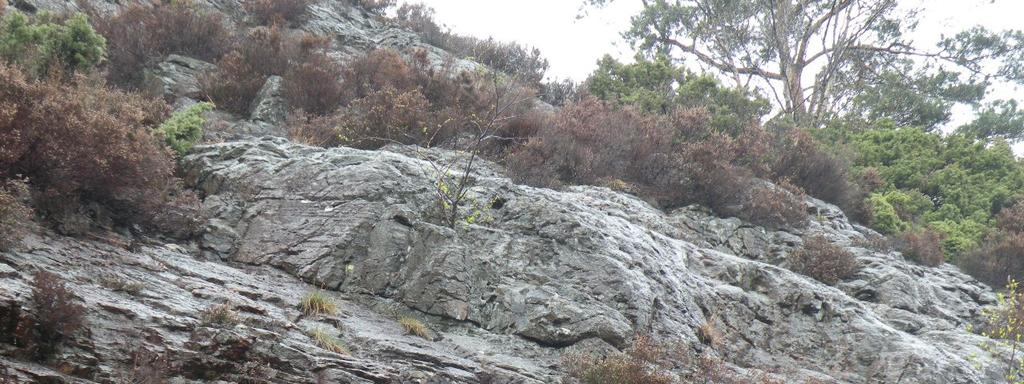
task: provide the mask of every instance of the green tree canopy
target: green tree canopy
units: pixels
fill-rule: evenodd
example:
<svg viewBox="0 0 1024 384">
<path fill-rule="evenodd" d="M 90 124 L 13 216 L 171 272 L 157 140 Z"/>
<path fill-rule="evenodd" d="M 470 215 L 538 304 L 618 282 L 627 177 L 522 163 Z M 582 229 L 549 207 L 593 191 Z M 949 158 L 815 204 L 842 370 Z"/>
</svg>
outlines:
<svg viewBox="0 0 1024 384">
<path fill-rule="evenodd" d="M 1005 207 L 1020 199 L 1024 190 L 1024 165 L 1014 155 L 1006 140 L 983 141 L 962 135 L 943 136 L 912 127 L 899 128 L 891 124 L 881 124 L 851 136 L 849 144 L 858 155 L 854 165 L 862 169 L 874 168 L 886 183 L 868 199 L 875 213 L 874 227 L 883 232 L 893 234 L 914 226 L 930 227 L 945 234 L 944 249 L 951 256 L 961 255 L 979 243 L 995 224 L 994 217 Z"/>
<path fill-rule="evenodd" d="M 899 123 L 930 128 L 948 120 L 948 106 L 952 103 L 976 103 L 992 80 L 1022 82 L 1024 75 L 1024 33 L 1017 31 L 994 32 L 978 27 L 945 37 L 934 47 L 923 47 L 909 38 L 920 20 L 918 10 L 899 6 L 897 0 L 642 0 L 643 10 L 632 18 L 632 27 L 624 35 L 642 52 L 670 55 L 676 63 L 693 63 L 732 81 L 739 87 L 753 86 L 770 96 L 785 115 L 796 123 L 819 126 L 829 119 L 852 112 L 870 118 L 889 118 Z M 589 0 L 588 4 L 600 6 L 616 0 Z M 1017 129 L 1001 129 L 1000 135 L 1010 137 Z"/>
<path fill-rule="evenodd" d="M 0 22 L 0 59 L 8 63 L 17 65 L 40 77 L 70 73 L 97 65 L 103 59 L 106 47 L 106 40 L 93 29 L 85 15 L 78 14 L 63 20 L 48 14 L 44 14 L 31 18 L 17 11 L 11 11 Z"/>
<path fill-rule="evenodd" d="M 735 133 L 752 123 L 758 123 L 763 116 L 770 112 L 770 101 L 742 89 L 725 87 L 711 75 L 697 75 L 673 63 L 665 56 L 659 55 L 650 60 L 637 56 L 635 63 L 624 64 L 607 55 L 598 61 L 598 67 L 587 80 L 587 89 L 598 98 L 624 104 L 635 105 L 648 112 L 665 113 L 676 107 L 702 107 L 707 109 L 712 117 L 711 125 L 719 131 Z"/>
</svg>

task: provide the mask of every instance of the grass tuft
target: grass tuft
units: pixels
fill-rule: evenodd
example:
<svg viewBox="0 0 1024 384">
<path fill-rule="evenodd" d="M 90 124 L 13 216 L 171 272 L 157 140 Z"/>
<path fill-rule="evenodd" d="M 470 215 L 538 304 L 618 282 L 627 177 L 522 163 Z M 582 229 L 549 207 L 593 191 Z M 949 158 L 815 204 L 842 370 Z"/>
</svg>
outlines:
<svg viewBox="0 0 1024 384">
<path fill-rule="evenodd" d="M 300 309 L 307 315 L 323 314 L 334 315 L 338 313 L 338 307 L 334 300 L 323 291 L 319 290 L 315 290 L 308 293 L 304 296 L 300 302 Z"/>
<path fill-rule="evenodd" d="M 308 336 L 314 341 L 316 345 L 326 350 L 336 353 L 348 355 L 350 353 L 347 348 L 337 336 L 333 335 L 326 329 L 322 327 L 318 327 L 308 331 Z"/>
<path fill-rule="evenodd" d="M 400 325 L 405 331 L 408 334 L 414 335 L 422 338 L 428 340 L 432 340 L 429 334 L 427 327 L 420 321 L 412 317 L 407 316 L 403 316 L 398 320 Z"/>
</svg>

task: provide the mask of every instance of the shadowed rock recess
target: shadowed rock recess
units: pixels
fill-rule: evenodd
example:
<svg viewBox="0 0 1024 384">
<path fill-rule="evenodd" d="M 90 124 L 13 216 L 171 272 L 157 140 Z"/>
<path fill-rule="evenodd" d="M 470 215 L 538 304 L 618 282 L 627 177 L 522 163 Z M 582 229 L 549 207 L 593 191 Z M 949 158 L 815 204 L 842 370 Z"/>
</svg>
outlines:
<svg viewBox="0 0 1024 384">
<path fill-rule="evenodd" d="M 247 117 L 228 116 L 231 127 L 211 136 L 222 143 L 197 147 L 180 162 L 187 184 L 199 193 L 209 223 L 193 242 L 177 242 L 105 231 L 73 239 L 38 227 L 16 249 L 0 253 L 0 382 L 81 383 L 136 383 L 146 371 L 164 372 L 175 382 L 368 383 L 551 383 L 562 379 L 562 355 L 572 352 L 596 353 L 626 348 L 636 335 L 650 335 L 656 340 L 724 361 L 727 370 L 742 374 L 762 371 L 784 383 L 997 383 L 1006 367 L 1001 358 L 979 347 L 989 340 L 966 330 L 982 323 L 981 310 L 997 301 L 992 290 L 948 264 L 933 268 L 908 262 L 897 252 L 878 252 L 862 246 L 878 234 L 849 222 L 837 207 L 812 199 L 805 201 L 811 223 L 800 230 L 768 230 L 694 206 L 665 212 L 636 197 L 605 188 L 581 186 L 555 190 L 515 185 L 499 165 L 481 161 L 472 174 L 469 197 L 475 220 L 451 228 L 440 224 L 431 160 L 458 161 L 465 153 L 393 145 L 378 151 L 312 147 L 261 134 L 284 135 L 277 79 L 270 79 Z M 44 365 L 19 357 L 18 322 L 36 310 L 31 301 L 33 273 L 42 270 L 58 274 L 86 308 L 86 329 L 77 333 Z M 447 53 L 421 43 L 414 33 L 386 25 L 341 1 L 314 4 L 302 29 L 332 36 L 331 53 L 344 58 L 379 46 L 429 48 L 430 59 L 437 62 Z M 832 287 L 784 268 L 786 257 L 815 234 L 853 253 L 862 268 L 852 277 Z M 198 92 L 195 77 L 211 64 L 173 55 L 150 72 L 149 87 L 177 105 L 188 105 Z M 338 306 L 336 313 L 306 314 L 300 308 L 304 295 L 320 290 Z M 15 6 L 55 10 L 74 9 L 73 1 L 12 1 Z M 721 335 L 721 343 L 707 346 L 698 328 L 711 323 Z M 197 1 L 230 14 L 241 12 L 238 1 Z M 410 334 L 398 320 L 422 321 L 425 335 Z M 328 348 L 314 337 L 315 329 L 336 338 Z"/>
</svg>

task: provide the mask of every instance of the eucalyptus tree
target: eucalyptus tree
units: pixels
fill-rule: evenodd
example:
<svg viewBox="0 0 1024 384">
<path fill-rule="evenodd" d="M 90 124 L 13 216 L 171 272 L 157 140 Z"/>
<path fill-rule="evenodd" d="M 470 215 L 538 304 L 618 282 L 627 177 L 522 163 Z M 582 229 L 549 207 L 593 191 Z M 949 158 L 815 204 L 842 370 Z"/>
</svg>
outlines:
<svg viewBox="0 0 1024 384">
<path fill-rule="evenodd" d="M 934 126 L 948 121 L 948 107 L 954 103 L 968 103 L 977 107 L 984 96 L 986 87 L 993 81 L 1021 82 L 1024 78 L 1024 33 L 1017 31 L 995 32 L 979 27 L 940 37 L 936 46 L 925 46 L 911 39 L 920 19 L 920 9 L 906 7 L 894 0 L 642 0 L 642 11 L 632 18 L 632 26 L 624 34 L 639 51 L 652 55 L 666 54 L 681 62 L 698 65 L 745 88 L 758 89 L 772 99 L 783 114 L 799 123 L 814 125 L 837 115 L 854 113 L 874 118 L 887 117 L 909 123 Z M 586 0 L 590 6 L 601 6 L 617 0 Z"/>
</svg>

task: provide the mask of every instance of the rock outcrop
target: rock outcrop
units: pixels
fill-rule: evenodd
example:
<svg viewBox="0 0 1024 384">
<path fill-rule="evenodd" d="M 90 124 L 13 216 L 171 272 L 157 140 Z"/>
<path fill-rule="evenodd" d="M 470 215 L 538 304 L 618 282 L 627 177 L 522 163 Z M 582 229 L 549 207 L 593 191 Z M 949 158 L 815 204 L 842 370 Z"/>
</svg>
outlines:
<svg viewBox="0 0 1024 384">
<path fill-rule="evenodd" d="M 211 137 L 228 142 L 199 147 L 181 162 L 189 183 L 201 194 L 209 223 L 198 239 L 184 244 L 106 232 L 71 239 L 39 228 L 17 249 L 0 254 L 0 370 L 27 382 L 119 382 L 142 368 L 163 371 L 180 382 L 221 382 L 484 383 L 541 383 L 558 381 L 565 352 L 621 350 L 639 333 L 724 361 L 732 372 L 760 371 L 788 383 L 999 383 L 1004 362 L 981 347 L 988 340 L 965 330 L 979 324 L 981 309 L 996 302 L 992 290 L 948 265 L 932 268 L 906 262 L 900 254 L 865 248 L 873 231 L 850 223 L 839 209 L 814 199 L 806 201 L 813 221 L 800 230 L 768 230 L 692 206 L 665 213 L 632 196 L 597 187 L 572 187 L 557 191 L 513 184 L 498 164 L 480 163 L 473 173 L 467 209 L 474 218 L 450 227 L 439 224 L 431 161 L 459 158 L 459 152 L 394 146 L 378 151 L 312 148 L 277 138 L 245 138 L 250 135 L 283 135 L 283 109 L 273 77 L 260 93 L 250 116 L 221 116 L 227 128 Z M 11 336 L 20 318 L 31 311 L 30 276 L 41 269 L 59 274 L 86 306 L 88 330 L 77 334 L 54 359 L 41 365 L 19 357 Z M 436 63 L 448 59 L 445 52 L 421 42 L 414 34 L 378 20 L 342 2 L 322 2 L 312 6 L 302 29 L 332 36 L 332 55 L 343 58 L 382 46 L 404 49 L 423 48 Z M 822 235 L 853 253 L 863 268 L 853 277 L 831 287 L 786 269 L 785 258 L 810 235 Z M 210 64 L 171 56 L 154 70 L 155 89 L 170 101 L 196 96 L 195 76 Z M 338 315 L 305 315 L 298 308 L 302 295 L 320 288 L 341 305 Z M 327 351 L 308 335 L 315 328 L 337 335 L 350 354 Z M 212 323 L 202 314 L 218 305 L 238 315 L 238 323 Z M 429 328 L 426 337 L 407 334 L 397 322 L 402 317 L 418 318 Z M 74 9 L 73 1 L 15 1 L 33 9 Z M 241 19 L 238 0 L 208 0 L 202 2 Z M 708 346 L 697 331 L 708 323 L 722 333 L 722 343 Z M 173 363 L 166 367 L 145 356 L 160 356 Z"/>
<path fill-rule="evenodd" d="M 131 352 L 141 349 L 163 353 L 182 364 L 176 374 L 190 380 L 231 379 L 246 363 L 259 367 L 278 382 L 309 382 L 319 376 L 343 382 L 551 382 L 559 377 L 559 356 L 578 347 L 622 348 L 638 332 L 717 355 L 739 370 L 751 368 L 771 372 L 790 382 L 830 382 L 977 383 L 998 380 L 1000 363 L 979 347 L 986 340 L 964 330 L 995 297 L 989 289 L 948 265 L 933 269 L 908 263 L 898 253 L 879 253 L 857 246 L 870 231 L 850 224 L 837 208 L 809 199 L 815 221 L 801 231 L 770 231 L 731 219 L 716 218 L 695 207 L 664 213 L 634 197 L 598 187 L 574 187 L 559 191 L 516 185 L 503 176 L 499 166 L 484 162 L 473 174 L 470 194 L 478 220 L 451 228 L 437 224 L 429 160 L 460 155 L 454 152 L 401 147 L 367 151 L 346 148 L 318 149 L 267 137 L 201 147 L 183 161 L 189 179 L 202 195 L 211 222 L 201 239 L 193 244 L 146 243 L 129 251 L 115 234 L 96 239 L 71 239 L 44 232 L 28 239 L 22 250 L 0 254 L 0 299 L 6 308 L 27 308 L 29 273 L 38 269 L 59 272 L 86 303 L 90 332 L 79 336 L 59 359 L 76 377 L 103 382 L 131 366 Z M 855 253 L 864 268 L 853 278 L 831 287 L 775 265 L 809 233 L 824 235 Z M 297 308 L 301 296 L 319 286 L 342 303 L 338 316 L 304 316 Z M 353 354 L 341 355 L 318 348 L 306 333 L 317 327 L 337 332 Z M 203 324 L 203 309 L 227 303 L 244 321 L 228 327 Z M 395 320 L 406 314 L 426 322 L 433 341 L 405 334 Z M 696 329 L 710 321 L 724 334 L 724 342 L 714 350 L 701 344 Z M 63 378 L 59 371 L 4 360 L 20 376 Z M 139 293 L 118 292 L 114 281 L 140 283 Z"/>
</svg>

